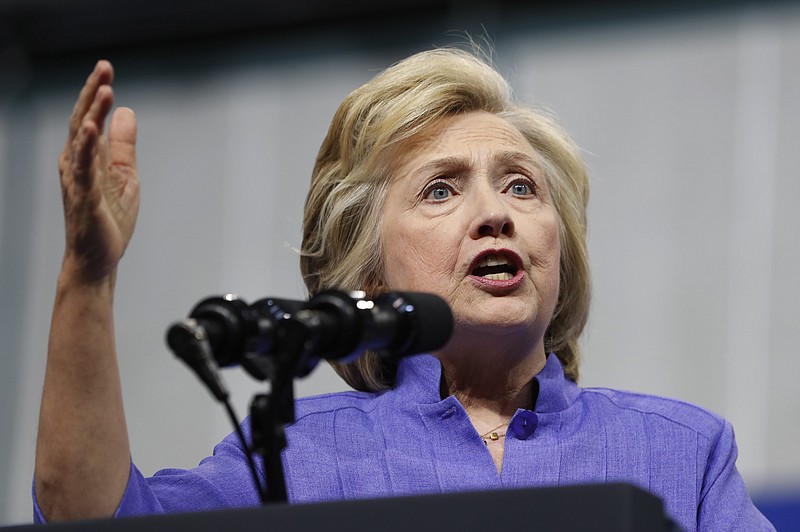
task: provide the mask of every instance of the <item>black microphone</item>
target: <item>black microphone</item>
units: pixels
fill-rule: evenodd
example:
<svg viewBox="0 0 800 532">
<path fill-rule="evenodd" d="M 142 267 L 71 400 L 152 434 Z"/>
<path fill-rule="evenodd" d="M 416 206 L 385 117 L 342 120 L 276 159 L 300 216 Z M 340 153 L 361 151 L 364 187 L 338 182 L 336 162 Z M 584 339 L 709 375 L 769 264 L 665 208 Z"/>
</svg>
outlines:
<svg viewBox="0 0 800 532">
<path fill-rule="evenodd" d="M 264 298 L 250 305 L 232 293 L 221 297 L 217 296 L 206 298 L 199 302 L 191 311 L 188 319 L 171 325 L 167 333 L 167 343 L 176 354 L 185 361 L 184 355 L 178 353 L 179 348 L 185 354 L 182 341 L 186 336 L 184 332 L 187 328 L 202 331 L 211 356 L 218 366 L 225 367 L 240 365 L 256 379 L 267 380 L 269 372 L 268 362 L 264 357 L 276 351 L 282 322 L 289 318 L 292 314 L 305 306 L 306 302 L 274 298 Z M 189 364 L 208 385 L 208 378 L 201 375 L 195 367 L 200 363 Z M 210 366 L 205 361 L 202 366 Z"/>
<path fill-rule="evenodd" d="M 381 356 L 397 358 L 432 351 L 444 346 L 452 335 L 453 323 L 452 311 L 444 300 L 432 294 L 409 292 L 390 292 L 382 294 L 371 300 L 334 290 L 319 293 L 310 299 L 306 308 L 295 313 L 288 321 L 295 329 L 291 334 L 302 335 L 311 345 L 312 356 L 331 360 L 350 361 L 360 356 L 367 350 L 377 351 Z"/>
<path fill-rule="evenodd" d="M 168 332 L 167 341 L 174 353 L 192 369 L 218 401 L 225 402 L 229 398 L 229 393 L 219 374 L 217 366 L 214 360 L 206 329 L 195 320 L 191 318 L 172 325 Z"/>
<path fill-rule="evenodd" d="M 270 370 L 270 357 L 276 355 L 291 355 L 301 357 L 294 365 L 298 377 L 307 375 L 320 359 L 352 361 L 370 349 L 384 356 L 397 358 L 435 350 L 445 345 L 452 333 L 453 321 L 451 310 L 445 301 L 431 293 L 393 292 L 381 294 L 373 300 L 365 299 L 362 292 L 348 293 L 336 290 L 328 290 L 318 294 L 306 302 L 265 297 L 250 306 L 234 295 L 206 298 L 195 306 L 187 320 L 172 325 L 167 334 L 167 341 L 171 348 L 194 369 L 209 386 L 217 389 L 210 357 L 221 367 L 240 365 L 256 379 L 267 380 Z M 196 335 L 200 329 L 211 353 L 192 361 L 186 360 L 186 339 Z"/>
</svg>

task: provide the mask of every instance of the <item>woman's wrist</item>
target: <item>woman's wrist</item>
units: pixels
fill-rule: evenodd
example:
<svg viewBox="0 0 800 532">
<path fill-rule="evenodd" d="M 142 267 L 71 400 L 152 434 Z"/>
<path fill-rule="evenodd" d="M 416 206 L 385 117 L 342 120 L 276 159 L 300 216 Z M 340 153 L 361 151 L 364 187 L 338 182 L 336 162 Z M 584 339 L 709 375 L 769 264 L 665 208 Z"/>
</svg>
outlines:
<svg viewBox="0 0 800 532">
<path fill-rule="evenodd" d="M 72 293 L 79 293 L 85 296 L 100 296 L 113 297 L 114 290 L 116 282 L 116 267 L 104 275 L 92 275 L 88 274 L 82 269 L 76 266 L 73 261 L 65 259 L 62 265 L 57 282 L 57 293 L 60 295 L 66 295 Z"/>
</svg>

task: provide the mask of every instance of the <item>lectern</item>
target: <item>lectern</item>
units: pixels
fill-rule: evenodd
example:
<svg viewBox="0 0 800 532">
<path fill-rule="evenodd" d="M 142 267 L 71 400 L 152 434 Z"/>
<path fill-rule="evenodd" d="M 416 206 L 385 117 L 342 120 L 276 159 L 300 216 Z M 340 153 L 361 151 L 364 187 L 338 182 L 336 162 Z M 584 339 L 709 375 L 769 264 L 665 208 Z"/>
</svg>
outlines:
<svg viewBox="0 0 800 532">
<path fill-rule="evenodd" d="M 307 504 L 276 504 L 255 508 L 87 521 L 49 525 L 43 529 L 58 532 L 173 532 L 177 531 L 210 532 L 228 531 L 237 532 L 302 532 L 309 531 L 332 532 L 372 531 L 383 532 L 452 532 L 529 531 L 578 531 L 649 532 L 678 530 L 665 514 L 661 500 L 645 491 L 628 484 L 604 484 L 443 494 Z M 43 528 L 29 525 L 0 529 L 4 532 L 35 532 Z"/>
</svg>

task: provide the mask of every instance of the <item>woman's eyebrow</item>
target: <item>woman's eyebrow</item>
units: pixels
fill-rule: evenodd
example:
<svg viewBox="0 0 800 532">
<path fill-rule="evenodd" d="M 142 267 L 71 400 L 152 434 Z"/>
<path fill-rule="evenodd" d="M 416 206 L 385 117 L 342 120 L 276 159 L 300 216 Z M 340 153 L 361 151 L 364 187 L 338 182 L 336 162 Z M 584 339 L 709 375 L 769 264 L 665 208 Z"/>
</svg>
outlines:
<svg viewBox="0 0 800 532">
<path fill-rule="evenodd" d="M 414 170 L 415 174 L 427 175 L 433 173 L 437 173 L 441 171 L 458 172 L 468 169 L 470 165 L 467 159 L 462 156 L 448 156 L 429 161 Z"/>
<path fill-rule="evenodd" d="M 514 151 L 503 151 L 494 156 L 495 161 L 504 164 L 519 164 L 526 165 L 538 170 L 541 169 L 539 162 L 534 158 L 524 152 Z"/>
<path fill-rule="evenodd" d="M 448 156 L 434 159 L 426 162 L 412 171 L 414 175 L 425 177 L 442 172 L 451 172 L 457 174 L 467 171 L 471 165 L 469 159 L 461 155 L 456 156 Z M 521 151 L 511 150 L 513 151 L 503 151 L 493 155 L 492 158 L 497 164 L 504 165 L 520 165 L 529 167 L 538 171 L 541 170 L 539 163 L 535 158 Z"/>
</svg>

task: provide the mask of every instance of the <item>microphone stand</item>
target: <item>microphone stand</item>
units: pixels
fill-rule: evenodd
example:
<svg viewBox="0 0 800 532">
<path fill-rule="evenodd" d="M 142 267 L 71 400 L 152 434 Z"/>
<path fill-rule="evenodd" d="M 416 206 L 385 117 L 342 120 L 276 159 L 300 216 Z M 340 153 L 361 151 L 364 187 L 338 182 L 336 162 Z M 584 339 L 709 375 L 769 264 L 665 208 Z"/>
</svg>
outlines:
<svg viewBox="0 0 800 532">
<path fill-rule="evenodd" d="M 187 320 L 173 324 L 168 330 L 167 342 L 174 353 L 191 367 L 218 400 L 224 403 L 243 445 L 262 503 L 277 502 L 288 502 L 281 452 L 286 446 L 285 426 L 294 422 L 294 377 L 309 374 L 319 359 L 311 356 L 319 334 L 308 335 L 307 328 L 316 324 L 315 320 L 307 320 L 275 330 L 274 320 L 283 320 L 293 302 L 269 298 L 248 306 L 236 297 L 207 298 L 196 306 Z M 225 364 L 234 359 L 255 378 L 269 383 L 269 393 L 255 395 L 250 406 L 252 437 L 252 445 L 249 449 L 228 401 L 228 393 L 218 375 L 215 356 Z M 263 458 L 266 489 L 262 489 L 252 458 L 255 452 Z M 215 346 L 206 330 L 207 326 L 215 332 Z"/>
<path fill-rule="evenodd" d="M 220 401 L 224 402 L 244 448 L 257 490 L 263 503 L 288 501 L 281 454 L 287 445 L 285 427 L 295 421 L 293 379 L 307 376 L 322 358 L 352 360 L 367 350 L 401 356 L 441 347 L 449 338 L 452 327 L 452 315 L 445 301 L 431 294 L 386 293 L 371 301 L 363 299 L 364 293 L 350 294 L 330 289 L 315 295 L 307 304 L 268 297 L 249 306 L 232 295 L 204 299 L 191 311 L 190 318 L 169 328 L 167 342 L 176 354 L 189 365 Z M 228 394 L 217 374 L 217 369 L 237 363 L 257 379 L 269 382 L 269 393 L 257 394 L 251 403 L 252 450 L 247 444 L 228 400 Z M 252 456 L 257 452 L 263 459 L 266 490 L 262 488 Z M 437 319 L 421 320 L 419 314 L 420 310 Z"/>
<path fill-rule="evenodd" d="M 263 460 L 266 479 L 266 502 L 288 502 L 285 480 L 281 459 L 281 453 L 287 444 L 284 427 L 294 420 L 294 410 L 293 406 L 294 396 L 292 382 L 280 384 L 283 378 L 276 375 L 270 377 L 272 384 L 271 393 L 254 395 L 250 409 L 252 431 L 253 451 L 259 453 Z"/>
<path fill-rule="evenodd" d="M 253 396 L 250 409 L 252 432 L 253 452 L 259 453 L 263 460 L 266 479 L 266 488 L 267 494 L 264 502 L 288 502 L 285 479 L 281 457 L 281 452 L 287 445 L 285 426 L 295 421 L 294 398 L 294 377 L 308 375 L 319 359 L 311 355 L 315 352 L 317 335 L 314 328 L 317 320 L 313 319 L 291 322 L 277 344 L 278 348 L 276 355 L 267 358 L 261 368 L 265 378 L 270 384 L 270 392 Z"/>
</svg>

